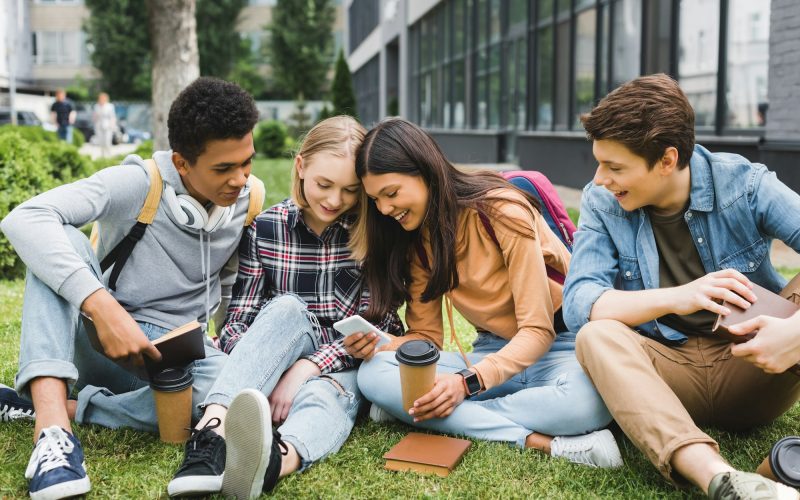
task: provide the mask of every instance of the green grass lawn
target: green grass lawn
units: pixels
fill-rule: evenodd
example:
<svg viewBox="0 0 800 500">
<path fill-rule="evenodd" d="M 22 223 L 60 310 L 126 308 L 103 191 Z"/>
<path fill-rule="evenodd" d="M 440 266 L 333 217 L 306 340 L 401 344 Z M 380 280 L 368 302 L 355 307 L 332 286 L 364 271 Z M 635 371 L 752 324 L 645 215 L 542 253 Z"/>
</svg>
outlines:
<svg viewBox="0 0 800 500">
<path fill-rule="evenodd" d="M 697 491 L 680 491 L 663 481 L 655 470 L 619 431 L 615 430 L 626 465 L 618 471 L 595 470 L 548 458 L 537 452 L 513 448 L 503 444 L 476 441 L 455 471 L 447 478 L 383 471 L 382 455 L 409 431 L 410 427 L 397 424 L 376 424 L 363 417 L 340 452 L 302 474 L 292 476 L 278 485 L 273 495 L 283 498 L 395 498 L 399 497 L 428 498 L 664 498 L 700 497 Z M 93 484 L 90 498 L 166 498 L 166 486 L 182 458 L 182 446 L 161 444 L 156 436 L 128 430 L 111 430 L 95 426 L 75 426 L 87 456 L 87 468 Z M 725 455 L 736 467 L 753 471 L 774 442 L 785 435 L 798 434 L 799 405 L 795 407 L 772 425 L 742 434 L 732 434 L 709 429 L 709 433 L 719 441 Z M 0 423 L 0 499 L 27 497 L 27 490 L 23 473 L 32 449 L 32 421 Z M 23 282 L 0 282 L 0 382 L 11 386 L 16 369 L 20 331 Z M 266 161 L 258 160 L 253 171 L 267 184 L 267 203 L 273 203 L 287 196 L 289 162 L 285 160 Z M 474 330 L 458 315 L 455 328 L 465 344 L 474 337 Z"/>
</svg>

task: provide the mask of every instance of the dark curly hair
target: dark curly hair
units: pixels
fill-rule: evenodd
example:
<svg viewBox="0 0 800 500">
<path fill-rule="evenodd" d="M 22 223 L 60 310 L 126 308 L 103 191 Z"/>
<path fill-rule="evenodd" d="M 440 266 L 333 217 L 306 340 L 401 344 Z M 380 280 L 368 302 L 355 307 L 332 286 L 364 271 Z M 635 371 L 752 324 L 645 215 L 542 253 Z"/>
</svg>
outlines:
<svg viewBox="0 0 800 500">
<path fill-rule="evenodd" d="M 199 156 L 205 151 L 206 144 L 210 141 L 234 138 L 239 139 L 251 132 L 258 121 L 258 111 L 251 95 L 236 84 L 212 77 L 200 77 L 182 91 L 171 105 L 168 117 L 168 136 L 170 148 L 185 158 L 190 164 L 194 164 Z"/>
</svg>

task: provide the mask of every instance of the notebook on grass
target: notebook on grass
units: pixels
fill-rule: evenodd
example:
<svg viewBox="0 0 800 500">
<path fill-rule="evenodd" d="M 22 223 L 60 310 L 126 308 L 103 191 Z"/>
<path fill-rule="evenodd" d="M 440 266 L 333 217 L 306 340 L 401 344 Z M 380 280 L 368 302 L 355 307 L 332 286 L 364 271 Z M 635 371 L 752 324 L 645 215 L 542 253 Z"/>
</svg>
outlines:
<svg viewBox="0 0 800 500">
<path fill-rule="evenodd" d="M 471 444 L 472 441 L 444 436 L 411 432 L 393 447 L 383 456 L 386 460 L 385 469 L 396 471 L 412 471 L 422 473 L 435 474 L 441 477 L 446 477 L 459 463 Z"/>
</svg>

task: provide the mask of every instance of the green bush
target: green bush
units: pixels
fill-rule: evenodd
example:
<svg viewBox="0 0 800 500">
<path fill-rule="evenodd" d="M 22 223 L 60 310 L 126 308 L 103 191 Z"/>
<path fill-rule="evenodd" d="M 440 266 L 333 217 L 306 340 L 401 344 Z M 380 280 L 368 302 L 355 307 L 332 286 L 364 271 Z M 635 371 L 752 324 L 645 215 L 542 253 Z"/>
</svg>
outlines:
<svg viewBox="0 0 800 500">
<path fill-rule="evenodd" d="M 285 125 L 279 121 L 275 120 L 261 122 L 256 126 L 254 137 L 256 151 L 264 156 L 268 158 L 278 158 L 283 156 L 286 151 L 287 129 Z"/>
<path fill-rule="evenodd" d="M 146 159 L 152 158 L 153 152 L 153 141 L 151 140 L 141 142 L 136 149 L 133 154 L 138 154 L 141 158 Z"/>
<path fill-rule="evenodd" d="M 37 126 L 23 126 L 5 125 L 0 127 L 0 134 L 15 133 L 24 139 L 33 142 L 46 142 L 55 143 L 59 141 L 57 134 Z"/>
<path fill-rule="evenodd" d="M 19 133 L 15 131 L 4 131 L 0 136 L 0 184 L 3 188 L 0 192 L 0 220 L 4 217 L 19 204 L 35 195 L 56 185 L 56 181 L 50 176 L 46 165 L 47 160 L 40 146 L 41 142 L 37 143 L 26 139 Z M 24 273 L 24 267 L 17 257 L 15 252 L 4 235 L 0 234 L 0 279 L 12 279 L 21 277 Z"/>
<path fill-rule="evenodd" d="M 77 148 L 79 148 L 86 142 L 84 134 L 77 128 L 73 126 L 73 137 L 72 144 Z"/>
<path fill-rule="evenodd" d="M 58 184 L 67 183 L 91 175 L 95 170 L 92 162 L 87 157 L 80 154 L 75 146 L 60 141 L 53 143 L 48 143 L 46 146 L 42 147 L 42 151 L 47 161 L 46 165 L 48 172 L 55 180 Z"/>
</svg>

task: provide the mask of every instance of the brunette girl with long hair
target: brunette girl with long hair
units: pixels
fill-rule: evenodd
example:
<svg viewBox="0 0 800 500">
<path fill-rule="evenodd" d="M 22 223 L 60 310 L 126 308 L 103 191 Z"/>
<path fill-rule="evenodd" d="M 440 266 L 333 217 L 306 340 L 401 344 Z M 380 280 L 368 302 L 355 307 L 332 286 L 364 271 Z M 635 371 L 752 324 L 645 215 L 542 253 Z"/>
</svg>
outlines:
<svg viewBox="0 0 800 500">
<path fill-rule="evenodd" d="M 607 408 L 574 357 L 575 335 L 567 331 L 561 319 L 562 284 L 547 276 L 566 275 L 570 254 L 542 217 L 535 199 L 492 172 L 465 173 L 453 167 L 430 136 L 407 120 L 391 119 L 382 122 L 368 133 L 356 159 L 356 171 L 370 200 L 364 203 L 350 242 L 354 258 L 361 259 L 371 298 L 368 315 L 378 317 L 406 302 L 407 333 L 383 347 L 359 368 L 358 383 L 363 395 L 395 418 L 422 428 L 534 448 L 590 466 L 613 467 L 622 463 L 615 440 L 608 430 L 599 431 L 612 420 Z M 416 400 L 408 413 L 402 409 L 398 365 L 393 351 L 409 340 L 426 339 L 442 350 L 444 338 L 442 300 L 456 308 L 479 331 L 471 353 L 441 352 L 434 388 Z M 347 345 L 348 351 L 360 357 L 371 357 L 378 340 L 367 335 Z"/>
</svg>

